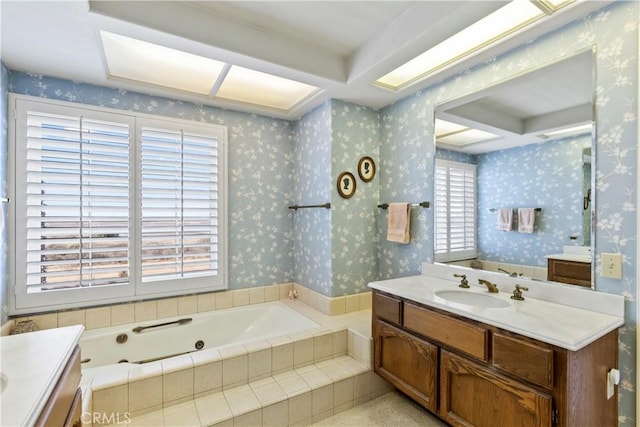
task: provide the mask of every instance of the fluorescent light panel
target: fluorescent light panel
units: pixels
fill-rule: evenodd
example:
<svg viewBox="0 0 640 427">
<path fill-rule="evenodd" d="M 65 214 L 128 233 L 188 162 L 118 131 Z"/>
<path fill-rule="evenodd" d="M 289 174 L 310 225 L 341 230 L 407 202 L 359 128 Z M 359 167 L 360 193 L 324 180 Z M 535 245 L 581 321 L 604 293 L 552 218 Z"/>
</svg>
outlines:
<svg viewBox="0 0 640 427">
<path fill-rule="evenodd" d="M 284 110 L 290 109 L 316 91 L 317 87 L 238 66 L 232 66 L 217 92 L 215 97 L 239 102 L 263 105 L 272 108 Z"/>
<path fill-rule="evenodd" d="M 318 90 L 318 87 L 237 66 L 231 66 L 225 75 L 224 71 L 228 67 L 226 63 L 108 32 L 100 31 L 101 39 L 109 76 L 191 93 L 286 111 L 292 108 Z M 216 87 L 218 92 L 212 94 Z"/>
<path fill-rule="evenodd" d="M 192 54 L 104 31 L 100 31 L 103 48 L 110 76 L 203 95 L 208 95 L 225 65 L 224 63 Z"/>
<path fill-rule="evenodd" d="M 456 133 L 469 128 L 465 126 L 455 123 L 441 119 L 436 118 L 434 126 L 434 132 L 437 138 L 441 136 L 445 136 L 449 134 Z"/>
<path fill-rule="evenodd" d="M 398 90 L 404 87 L 422 79 L 428 75 L 476 51 L 501 39 L 545 16 L 544 12 L 533 3 L 528 0 L 514 0 L 506 5 L 459 32 L 375 81 L 376 85 L 389 89 Z M 539 0 L 538 2 L 544 10 L 552 12 L 572 2 L 571 0 Z"/>
<path fill-rule="evenodd" d="M 437 142 L 450 145 L 454 145 L 460 147 L 471 144 L 496 138 L 498 135 L 476 129 L 470 129 L 457 133 L 437 138 Z"/>
<path fill-rule="evenodd" d="M 436 142 L 450 145 L 460 147 L 479 142 L 485 141 L 499 137 L 499 135 L 477 129 L 471 128 L 458 124 L 440 119 L 436 119 L 435 124 L 435 128 Z"/>
<path fill-rule="evenodd" d="M 565 137 L 590 132 L 592 131 L 592 123 L 587 124 L 579 125 L 557 130 L 556 131 L 548 132 L 538 136 L 545 139 Z"/>
</svg>

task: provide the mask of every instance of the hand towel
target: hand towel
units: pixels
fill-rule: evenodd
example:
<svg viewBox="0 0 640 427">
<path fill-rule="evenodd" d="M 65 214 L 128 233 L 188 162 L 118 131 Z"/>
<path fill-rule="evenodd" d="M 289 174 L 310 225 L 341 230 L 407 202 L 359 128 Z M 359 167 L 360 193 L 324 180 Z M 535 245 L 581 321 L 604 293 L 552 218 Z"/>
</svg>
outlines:
<svg viewBox="0 0 640 427">
<path fill-rule="evenodd" d="M 410 205 L 407 203 L 390 203 L 388 209 L 387 217 L 388 221 L 387 232 L 387 241 L 406 244 L 410 242 Z"/>
<path fill-rule="evenodd" d="M 498 229 L 504 231 L 511 231 L 512 229 L 513 213 L 513 209 L 498 209 Z"/>
<path fill-rule="evenodd" d="M 522 233 L 533 233 L 535 222 L 535 208 L 519 208 L 518 211 L 518 231 Z"/>
</svg>

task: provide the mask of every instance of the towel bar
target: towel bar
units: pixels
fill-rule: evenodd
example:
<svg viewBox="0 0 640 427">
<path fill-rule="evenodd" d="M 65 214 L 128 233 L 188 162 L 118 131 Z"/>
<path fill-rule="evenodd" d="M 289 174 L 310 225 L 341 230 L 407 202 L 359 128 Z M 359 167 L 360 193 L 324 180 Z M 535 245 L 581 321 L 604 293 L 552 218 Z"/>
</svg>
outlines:
<svg viewBox="0 0 640 427">
<path fill-rule="evenodd" d="M 419 206 L 425 208 L 429 208 L 430 206 L 430 202 L 428 201 L 422 201 L 424 202 L 410 204 L 411 207 L 415 207 Z M 386 209 L 390 206 L 389 205 L 388 203 L 385 203 L 377 205 L 377 207 L 382 209 Z"/>
</svg>

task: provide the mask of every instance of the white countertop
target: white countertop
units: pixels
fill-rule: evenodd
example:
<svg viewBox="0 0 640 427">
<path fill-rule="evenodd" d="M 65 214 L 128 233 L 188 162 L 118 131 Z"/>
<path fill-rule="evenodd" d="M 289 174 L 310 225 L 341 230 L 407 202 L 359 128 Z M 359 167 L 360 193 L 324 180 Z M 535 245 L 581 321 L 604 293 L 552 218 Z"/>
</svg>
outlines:
<svg viewBox="0 0 640 427">
<path fill-rule="evenodd" d="M 568 261 L 582 262 L 587 263 L 591 263 L 592 259 L 591 254 L 591 248 L 583 246 L 563 246 L 563 253 L 547 255 L 546 254 L 545 258 L 550 259 L 549 258 Z"/>
<path fill-rule="evenodd" d="M 0 395 L 0 426 L 30 426 L 34 424 L 46 403 L 49 396 L 56 384 L 84 329 L 82 325 L 71 326 L 9 336 L 0 338 L 0 371 L 9 379 L 6 387 Z"/>
<path fill-rule="evenodd" d="M 516 301 L 509 298 L 512 294 L 507 292 L 489 293 L 484 286 L 476 285 L 470 281 L 471 288 L 463 289 L 458 287 L 459 282 L 425 275 L 413 276 L 369 283 L 369 287 L 401 297 L 510 331 L 573 351 L 578 350 L 624 324 L 623 317 L 529 297 L 524 291 L 525 301 Z M 508 302 L 510 306 L 503 308 L 488 308 L 456 303 L 438 297 L 435 292 L 441 290 L 458 290 L 471 293 L 481 293 Z M 596 292 L 586 291 L 592 294 L 590 298 L 597 298 Z M 527 283 L 521 283 L 526 286 L 532 286 Z M 611 299 L 608 294 L 604 299 Z"/>
</svg>

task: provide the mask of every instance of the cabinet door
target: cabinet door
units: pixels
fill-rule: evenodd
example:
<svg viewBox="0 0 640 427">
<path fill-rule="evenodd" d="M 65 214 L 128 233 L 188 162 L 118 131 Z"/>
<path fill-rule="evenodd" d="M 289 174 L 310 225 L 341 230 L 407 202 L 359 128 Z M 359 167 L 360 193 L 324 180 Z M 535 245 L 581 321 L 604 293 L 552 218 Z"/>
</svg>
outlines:
<svg viewBox="0 0 640 427">
<path fill-rule="evenodd" d="M 440 416 L 447 422 L 454 426 L 494 427 L 499 426 L 533 426 L 538 427 L 551 426 L 552 397 L 494 372 L 481 365 L 442 350 L 441 355 L 441 373 Z"/>
<path fill-rule="evenodd" d="M 413 336 L 399 329 L 378 320 L 375 324 L 374 371 L 389 381 L 399 389 L 427 409 L 436 412 L 437 357 L 438 351 L 437 347 L 427 342 Z"/>
</svg>

